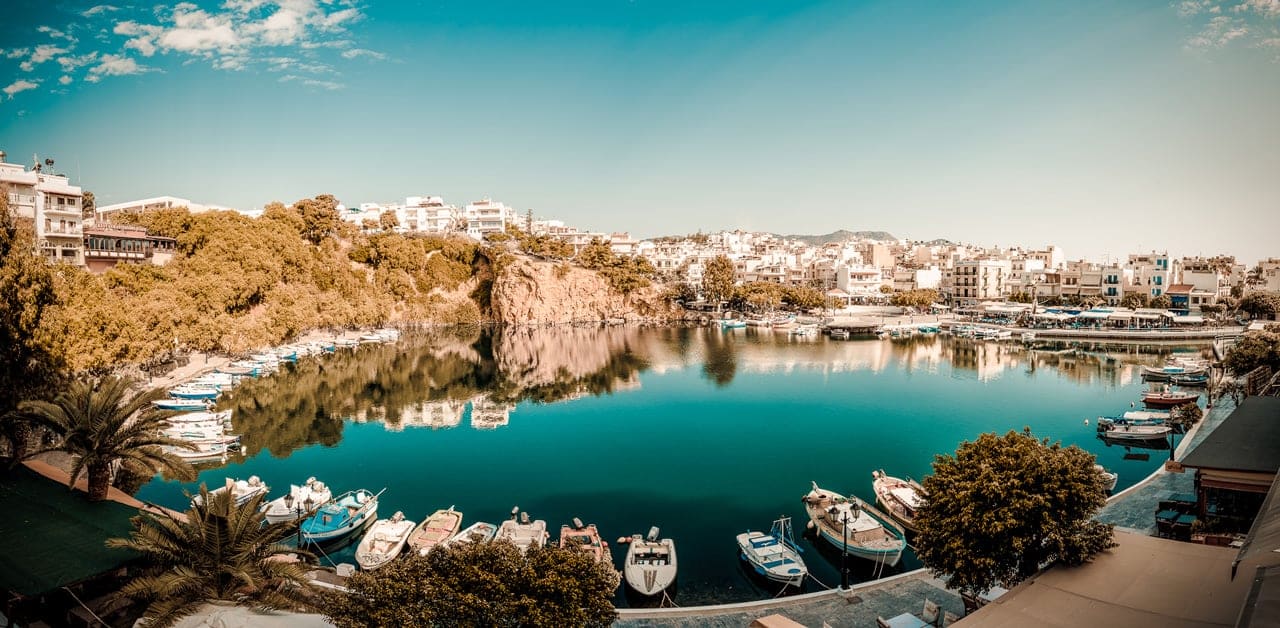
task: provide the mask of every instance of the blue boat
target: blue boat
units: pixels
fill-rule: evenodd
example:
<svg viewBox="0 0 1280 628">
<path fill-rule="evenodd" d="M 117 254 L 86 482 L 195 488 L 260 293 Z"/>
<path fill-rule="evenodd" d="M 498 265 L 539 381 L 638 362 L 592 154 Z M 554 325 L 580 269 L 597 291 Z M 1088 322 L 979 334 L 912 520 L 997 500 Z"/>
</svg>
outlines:
<svg viewBox="0 0 1280 628">
<path fill-rule="evenodd" d="M 219 389 L 208 386 L 198 386 L 184 385 L 169 390 L 169 396 L 175 399 L 194 400 L 214 400 L 221 394 Z"/>
<path fill-rule="evenodd" d="M 164 399 L 151 402 L 157 408 L 164 410 L 193 411 L 203 410 L 207 409 L 209 404 L 206 400 L 196 399 Z"/>
<path fill-rule="evenodd" d="M 303 521 L 300 527 L 302 537 L 306 542 L 319 543 L 340 539 L 359 529 L 366 523 L 376 518 L 378 498 L 382 492 L 374 494 L 363 488 L 345 493 L 323 505 L 310 517 Z"/>
</svg>

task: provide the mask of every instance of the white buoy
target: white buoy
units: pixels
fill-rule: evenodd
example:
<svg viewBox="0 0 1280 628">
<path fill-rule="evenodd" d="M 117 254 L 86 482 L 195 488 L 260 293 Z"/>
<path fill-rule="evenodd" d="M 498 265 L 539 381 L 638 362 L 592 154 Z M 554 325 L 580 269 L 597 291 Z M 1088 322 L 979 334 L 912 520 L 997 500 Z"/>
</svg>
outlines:
<svg viewBox="0 0 1280 628">
<path fill-rule="evenodd" d="M 1084 419 L 1084 425 L 1089 425 L 1089 419 L 1085 418 L 1087 419 Z"/>
</svg>

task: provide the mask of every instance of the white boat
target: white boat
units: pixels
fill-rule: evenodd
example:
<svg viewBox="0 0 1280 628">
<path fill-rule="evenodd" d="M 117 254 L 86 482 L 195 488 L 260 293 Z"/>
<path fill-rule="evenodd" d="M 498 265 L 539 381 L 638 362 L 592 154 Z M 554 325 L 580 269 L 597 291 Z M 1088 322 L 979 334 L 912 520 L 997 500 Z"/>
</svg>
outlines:
<svg viewBox="0 0 1280 628">
<path fill-rule="evenodd" d="M 1030 342 L 1034 342 L 1036 338 L 1035 332 L 1028 331 L 1021 334 L 1021 340 L 1028 343 Z"/>
<path fill-rule="evenodd" d="M 507 541 L 512 543 L 519 549 L 522 554 L 535 547 L 539 548 L 545 546 L 549 534 L 544 520 L 535 520 L 531 521 L 527 513 L 519 511 L 518 506 L 512 509 L 512 517 L 501 524 L 495 536 L 494 541 Z"/>
<path fill-rule="evenodd" d="M 168 391 L 169 396 L 174 399 L 191 400 L 207 400 L 211 401 L 217 399 L 221 393 L 219 389 L 208 386 L 201 386 L 185 384 L 173 388 Z"/>
<path fill-rule="evenodd" d="M 270 489 L 258 476 L 254 475 L 245 480 L 226 478 L 224 486 L 208 492 L 211 498 L 225 492 L 231 492 L 235 505 L 243 505 L 256 496 L 265 495 Z M 201 496 L 196 494 L 191 501 L 199 503 Z"/>
<path fill-rule="evenodd" d="M 1118 473 L 1109 472 L 1101 465 L 1095 463 L 1094 468 L 1103 478 L 1104 488 L 1109 493 L 1115 490 L 1118 480 Z"/>
<path fill-rule="evenodd" d="M 818 327 L 815 325 L 799 325 L 790 329 L 789 333 L 799 336 L 816 336 L 818 333 Z"/>
<path fill-rule="evenodd" d="M 611 570 L 613 565 L 608 543 L 603 540 L 595 524 L 585 524 L 575 516 L 572 521 L 572 526 L 563 524 L 560 531 L 559 548 L 574 550 L 589 555 L 595 561 L 609 566 Z"/>
<path fill-rule="evenodd" d="M 415 527 L 416 522 L 405 519 L 402 512 L 397 511 L 391 518 L 374 522 L 359 544 L 356 553 L 356 560 L 362 569 L 372 570 L 382 566 L 398 556 L 404 547 L 407 539 Z"/>
<path fill-rule="evenodd" d="M 322 505 L 332 500 L 332 493 L 328 486 L 311 476 L 302 486 L 291 484 L 289 493 L 270 501 L 261 508 L 269 523 L 276 523 L 294 521 L 310 515 Z"/>
<path fill-rule="evenodd" d="M 751 531 L 737 535 L 736 539 L 740 550 L 740 556 L 750 564 L 757 573 L 770 580 L 797 587 L 801 586 L 807 574 L 807 568 L 800 556 L 800 551 L 792 539 L 790 517 L 782 517 L 774 522 L 770 533 Z"/>
<path fill-rule="evenodd" d="M 850 338 L 850 333 L 847 329 L 843 328 L 834 328 L 830 330 L 830 338 L 837 340 L 846 340 Z"/>
<path fill-rule="evenodd" d="M 215 424 L 182 424 L 161 429 L 161 434 L 168 438 L 196 443 L 201 442 L 238 442 L 240 436 L 226 433 L 225 425 L 219 423 Z"/>
<path fill-rule="evenodd" d="M 457 534 L 461 526 L 463 515 L 451 506 L 447 509 L 438 510 L 416 527 L 408 539 L 408 544 L 411 551 L 415 551 L 422 555 L 426 555 L 435 547 Z"/>
<path fill-rule="evenodd" d="M 914 522 L 917 510 L 927 494 L 923 486 L 911 480 L 905 480 L 891 476 L 887 476 L 883 470 L 873 471 L 873 489 L 876 495 L 877 504 L 886 512 L 900 523 L 905 529 L 915 532 L 916 530 Z"/>
<path fill-rule="evenodd" d="M 672 585 L 677 577 L 678 569 L 677 557 L 673 540 L 668 538 L 659 540 L 659 528 L 655 526 L 651 528 L 646 536 L 636 534 L 631 537 L 624 563 L 624 578 L 628 586 L 639 593 L 648 596 L 655 596 L 660 594 Z"/>
<path fill-rule="evenodd" d="M 204 411 L 190 412 L 179 414 L 165 418 L 165 420 L 170 426 L 189 425 L 194 425 L 219 424 L 229 426 L 231 422 L 232 410 L 225 410 L 216 412 L 205 410 Z"/>
<path fill-rule="evenodd" d="M 184 411 L 192 411 L 208 409 L 212 405 L 211 401 L 203 399 L 171 399 L 152 400 L 152 405 L 161 410 Z"/>
<path fill-rule="evenodd" d="M 172 454 L 188 462 L 223 460 L 239 447 L 239 436 L 233 436 L 221 441 L 194 441 L 190 442 L 196 449 L 189 449 L 170 445 L 163 446 L 162 450 Z"/>
<path fill-rule="evenodd" d="M 803 497 L 806 510 L 818 535 L 836 547 L 856 556 L 869 559 L 888 566 L 897 565 L 906 546 L 905 534 L 901 528 L 888 517 L 854 496 L 847 497 L 821 488 L 814 481 L 811 491 Z"/>
<path fill-rule="evenodd" d="M 476 522 L 459 532 L 451 538 L 441 543 L 441 546 L 471 543 L 487 543 L 493 540 L 498 528 L 496 525 L 485 522 Z"/>
<path fill-rule="evenodd" d="M 1141 441 L 1166 439 L 1173 430 L 1167 425 L 1112 425 L 1101 433 L 1105 439 L 1125 441 Z"/>
</svg>

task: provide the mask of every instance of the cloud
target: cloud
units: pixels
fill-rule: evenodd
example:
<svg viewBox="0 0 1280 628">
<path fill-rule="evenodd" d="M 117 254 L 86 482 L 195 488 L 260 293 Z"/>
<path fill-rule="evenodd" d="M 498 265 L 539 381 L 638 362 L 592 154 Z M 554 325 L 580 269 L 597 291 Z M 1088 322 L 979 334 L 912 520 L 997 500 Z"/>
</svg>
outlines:
<svg viewBox="0 0 1280 628">
<path fill-rule="evenodd" d="M 91 63 L 98 57 L 98 53 L 94 51 L 92 52 L 78 56 L 66 56 L 58 57 L 57 61 L 61 67 L 63 72 L 68 72 Z"/>
<path fill-rule="evenodd" d="M 39 85 L 39 81 L 30 81 L 23 79 L 18 79 L 1 90 L 9 99 L 13 99 L 14 95 L 21 92 L 37 88 Z"/>
<path fill-rule="evenodd" d="M 233 28 L 229 17 L 224 15 L 211 15 L 189 3 L 182 3 L 175 6 L 172 13 L 173 26 L 162 33 L 158 39 L 158 43 L 162 48 L 206 56 L 210 56 L 213 52 L 229 52 L 240 46 L 240 38 Z"/>
<path fill-rule="evenodd" d="M 64 75 L 59 78 L 59 83 L 62 85 L 66 85 L 70 84 L 73 80 L 71 76 L 67 75 Z"/>
<path fill-rule="evenodd" d="M 82 12 L 80 16 L 87 17 L 93 17 L 104 13 L 118 11 L 119 7 L 108 5 L 97 5 Z"/>
<path fill-rule="evenodd" d="M 74 43 L 79 40 L 71 35 L 63 31 L 47 26 L 42 25 L 42 26 L 37 27 L 37 31 L 48 35 L 54 39 L 63 39 Z"/>
<path fill-rule="evenodd" d="M 333 81 L 314 79 L 292 74 L 287 74 L 279 77 L 278 82 L 298 82 L 304 85 L 312 87 L 317 87 L 331 91 L 336 90 L 343 89 L 346 85 Z"/>
<path fill-rule="evenodd" d="M 15 48 L 4 52 L 5 57 L 9 59 L 14 59 L 26 56 L 30 53 L 30 48 Z"/>
<path fill-rule="evenodd" d="M 1222 48 L 1232 41 L 1247 36 L 1250 30 L 1243 19 L 1224 16 L 1216 16 L 1209 20 L 1200 33 L 1188 39 L 1187 46 L 1194 49 Z"/>
<path fill-rule="evenodd" d="M 1194 16 L 1203 13 L 1217 13 L 1221 10 L 1217 3 L 1217 0 L 1184 0 L 1177 5 L 1177 11 L 1180 16 L 1185 18 Z"/>
<path fill-rule="evenodd" d="M 23 71 L 28 72 L 32 71 L 35 67 L 48 61 L 59 55 L 69 52 L 69 50 L 53 44 L 43 44 L 35 47 L 28 58 L 20 63 L 20 67 Z"/>
<path fill-rule="evenodd" d="M 342 52 L 341 56 L 346 59 L 354 59 L 363 56 L 367 56 L 377 60 L 382 60 L 386 59 L 386 54 L 371 50 L 359 48 L 353 48 Z"/>
<path fill-rule="evenodd" d="M 134 59 L 120 55 L 107 54 L 102 56 L 100 63 L 89 70 L 89 76 L 85 78 L 91 82 L 97 82 L 102 76 L 120 76 L 138 74 L 148 71 L 150 68 L 139 65 Z"/>
<path fill-rule="evenodd" d="M 1237 5 L 1232 8 L 1233 11 L 1238 13 L 1245 12 L 1253 12 L 1267 18 L 1271 18 L 1280 17 L 1280 0 L 1246 0 L 1241 4 Z"/>
</svg>

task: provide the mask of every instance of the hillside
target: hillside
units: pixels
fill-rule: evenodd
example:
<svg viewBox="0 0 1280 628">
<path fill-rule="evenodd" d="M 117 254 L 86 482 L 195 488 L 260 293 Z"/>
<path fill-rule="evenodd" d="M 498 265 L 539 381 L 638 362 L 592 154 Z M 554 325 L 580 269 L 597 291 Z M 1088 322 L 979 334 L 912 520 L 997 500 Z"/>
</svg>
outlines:
<svg viewBox="0 0 1280 628">
<path fill-rule="evenodd" d="M 898 240 L 894 235 L 884 231 L 851 231 L 842 229 L 831 233 L 820 235 L 790 235 L 772 234 L 778 237 L 788 239 L 801 241 L 813 245 L 819 245 L 857 240 Z"/>
</svg>

